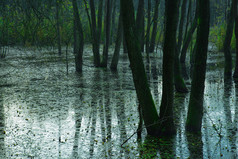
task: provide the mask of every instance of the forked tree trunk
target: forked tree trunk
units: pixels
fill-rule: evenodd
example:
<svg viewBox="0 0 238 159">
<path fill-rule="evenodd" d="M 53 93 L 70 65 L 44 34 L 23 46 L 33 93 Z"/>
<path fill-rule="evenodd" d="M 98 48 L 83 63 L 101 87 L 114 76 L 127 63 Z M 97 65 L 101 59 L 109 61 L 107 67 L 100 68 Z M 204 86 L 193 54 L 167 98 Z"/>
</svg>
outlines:
<svg viewBox="0 0 238 159">
<path fill-rule="evenodd" d="M 135 18 L 134 13 L 134 9 L 132 0 L 121 0 L 121 13 L 123 21 L 123 25 L 124 33 L 128 51 L 128 54 L 130 62 L 133 78 L 138 100 L 142 110 L 142 114 L 143 118 L 147 131 L 148 134 L 151 135 L 157 136 L 159 134 L 157 134 L 159 127 L 159 120 L 156 108 L 148 85 L 147 78 L 145 71 L 144 64 L 142 58 L 140 46 L 136 33 Z"/>
<path fill-rule="evenodd" d="M 175 129 L 173 115 L 174 93 L 174 60 L 176 48 L 176 35 L 177 31 L 178 15 L 178 9 L 179 1 L 177 0 L 166 0 L 165 3 L 165 35 L 163 51 L 163 75 L 162 79 L 163 83 L 162 90 L 162 100 L 161 102 L 159 118 L 162 123 L 161 122 L 160 129 L 160 134 L 166 135 L 170 135 L 175 134 Z"/>
</svg>

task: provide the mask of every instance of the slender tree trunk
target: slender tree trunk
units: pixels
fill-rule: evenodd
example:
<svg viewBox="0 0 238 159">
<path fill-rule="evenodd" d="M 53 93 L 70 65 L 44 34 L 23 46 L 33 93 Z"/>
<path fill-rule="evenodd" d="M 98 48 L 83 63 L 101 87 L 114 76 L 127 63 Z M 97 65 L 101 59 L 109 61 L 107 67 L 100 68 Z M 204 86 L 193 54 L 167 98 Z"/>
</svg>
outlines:
<svg viewBox="0 0 238 159">
<path fill-rule="evenodd" d="M 235 70 L 233 76 L 233 77 L 237 79 L 238 77 L 238 9 L 236 5 L 235 10 L 235 30 L 236 44 L 236 59 Z"/>
<path fill-rule="evenodd" d="M 174 70 L 174 77 L 175 87 L 177 91 L 183 93 L 187 93 L 188 91 L 188 90 L 185 83 L 182 75 L 180 63 L 179 61 L 179 57 L 181 46 L 183 35 L 184 21 L 186 12 L 186 8 L 187 0 L 183 0 L 181 9 L 181 13 L 179 27 L 179 32 L 177 46 L 175 53 Z M 179 9 L 178 12 L 179 14 Z"/>
<path fill-rule="evenodd" d="M 155 0 L 155 8 L 153 22 L 153 27 L 151 39 L 150 46 L 150 52 L 154 52 L 156 41 L 155 43 L 157 32 L 158 18 L 158 13 L 160 12 L 158 12 L 160 1 L 161 0 Z"/>
<path fill-rule="evenodd" d="M 197 44 L 195 58 L 195 62 L 194 67 L 192 84 L 190 98 L 189 103 L 188 114 L 186 124 L 186 130 L 192 132 L 197 133 L 201 133 L 201 129 L 203 113 L 203 102 L 205 82 L 206 68 L 207 55 L 208 45 L 209 27 L 210 15 L 210 9 L 209 0 L 198 0 L 198 15 L 199 23 L 198 21 L 197 40 Z"/>
<path fill-rule="evenodd" d="M 195 30 L 197 27 L 197 9 L 196 7 L 196 11 L 194 19 L 192 24 L 189 30 L 186 34 L 183 44 L 182 51 L 181 49 L 180 61 L 181 65 L 183 69 L 182 68 L 182 73 L 183 77 L 187 79 L 188 77 L 187 71 L 186 68 L 186 56 L 189 45 L 192 39 L 193 34 Z"/>
<path fill-rule="evenodd" d="M 111 31 L 110 35 L 111 33 L 110 40 L 110 45 L 114 43 L 115 42 L 114 38 L 115 34 L 114 36 L 115 29 L 115 25 L 116 11 L 116 1 L 114 0 L 112 0 L 111 4 L 112 6 L 112 11 L 111 26 Z"/>
<path fill-rule="evenodd" d="M 106 27 L 105 30 L 106 28 L 105 32 L 106 40 L 104 46 L 105 44 L 104 48 L 103 53 L 103 59 L 101 65 L 101 67 L 107 67 L 108 61 L 108 53 L 110 41 L 110 34 L 111 18 L 111 12 L 112 8 L 111 4 L 111 0 L 107 0 L 106 3 L 107 1 L 106 17 L 106 24 L 105 22 Z"/>
<path fill-rule="evenodd" d="M 132 0 L 121 0 L 121 12 L 123 20 L 123 25 L 124 33 L 128 50 L 128 54 L 132 71 L 133 79 L 136 91 L 140 106 L 141 106 L 143 119 L 146 126 L 147 131 L 149 135 L 157 135 L 159 125 L 158 120 L 158 116 L 152 96 L 148 85 L 147 78 L 145 71 L 144 64 L 142 59 L 142 55 L 141 55 L 139 42 L 136 33 L 135 18 L 134 13 L 134 9 Z"/>
<path fill-rule="evenodd" d="M 176 38 L 178 19 L 178 9 L 179 1 L 177 0 L 166 0 L 165 3 L 165 37 L 163 51 L 163 74 L 162 81 L 163 79 L 162 96 L 162 100 L 161 102 L 159 118 L 162 123 L 161 122 L 160 129 L 160 134 L 166 135 L 170 135 L 175 134 L 175 129 L 173 115 L 174 93 L 174 60 L 176 48 Z"/>
<path fill-rule="evenodd" d="M 183 0 L 182 2 L 181 13 L 179 26 L 179 30 L 178 35 L 179 33 L 178 37 L 178 41 L 177 45 L 179 53 L 180 54 L 183 37 L 184 29 L 184 23 L 186 15 L 186 12 L 187 0 Z"/>
<path fill-rule="evenodd" d="M 96 17 L 95 9 L 94 0 L 90 0 L 90 5 L 91 15 L 92 29 L 93 43 L 92 41 L 93 45 L 93 48 L 94 62 L 95 67 L 99 67 L 100 65 L 100 59 L 99 44 L 98 34 L 97 32 Z"/>
<path fill-rule="evenodd" d="M 128 52 L 126 42 L 125 35 L 123 33 L 123 51 L 126 55 Z M 123 31 L 124 33 L 124 28 Z"/>
<path fill-rule="evenodd" d="M 74 48 L 75 60 L 76 68 L 76 72 L 82 72 L 82 68 L 83 58 L 82 59 L 83 53 L 84 45 L 83 30 L 81 22 L 78 11 L 77 1 L 76 0 L 72 0 L 73 6 L 74 22 L 75 23 L 74 26 L 75 27 L 74 34 Z"/>
<path fill-rule="evenodd" d="M 151 21 L 151 0 L 148 0 L 148 4 L 147 17 L 147 24 L 146 39 L 146 50 L 147 58 L 149 58 L 149 54 L 150 40 L 150 35 Z"/>
<path fill-rule="evenodd" d="M 233 31 L 235 15 L 235 5 L 237 4 L 237 0 L 232 0 L 232 4 L 228 19 L 227 23 L 226 34 L 224 44 L 224 51 L 225 61 L 224 76 L 227 78 L 231 78 L 232 76 L 232 57 L 230 49 L 230 47 Z"/>
<path fill-rule="evenodd" d="M 188 32 L 186 37 L 185 38 L 181 52 L 180 61 L 181 63 L 185 63 L 186 59 L 186 56 L 187 50 L 192 39 L 193 34 L 195 30 L 197 27 L 197 15 L 195 15 L 195 17 L 191 27 Z"/>
<path fill-rule="evenodd" d="M 117 37 L 116 42 L 115 49 L 111 64 L 110 68 L 113 70 L 117 70 L 117 67 L 119 59 L 120 49 L 122 41 L 122 36 L 123 32 L 122 25 L 122 17 L 120 13 L 118 25 Z"/>
<path fill-rule="evenodd" d="M 138 6 L 136 19 L 137 33 L 139 41 L 142 47 L 143 44 L 144 46 L 144 0 L 139 0 L 139 2 Z M 143 49 L 143 47 L 140 48 Z M 142 50 L 141 50 L 142 52 L 144 51 Z"/>
<path fill-rule="evenodd" d="M 98 28 L 97 32 L 98 42 L 98 49 L 100 49 L 101 37 L 102 27 L 102 23 L 103 9 L 103 0 L 99 0 L 98 7 L 98 17 L 97 24 Z"/>
<path fill-rule="evenodd" d="M 56 5 L 56 23 L 57 37 L 57 42 L 58 50 L 58 54 L 61 55 L 61 41 L 60 26 L 59 11 L 59 7 L 60 9 L 59 4 L 59 0 L 55 0 L 56 2 L 55 1 Z"/>
</svg>

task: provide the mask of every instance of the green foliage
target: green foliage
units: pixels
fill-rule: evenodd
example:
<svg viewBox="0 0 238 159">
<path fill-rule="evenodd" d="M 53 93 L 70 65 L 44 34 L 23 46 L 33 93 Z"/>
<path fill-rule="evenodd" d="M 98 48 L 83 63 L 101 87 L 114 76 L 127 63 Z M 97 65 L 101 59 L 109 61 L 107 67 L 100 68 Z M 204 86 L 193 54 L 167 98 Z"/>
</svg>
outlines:
<svg viewBox="0 0 238 159">
<path fill-rule="evenodd" d="M 225 39 L 226 31 L 226 25 L 227 24 L 223 23 L 219 26 L 213 26 L 210 30 L 210 41 L 215 44 L 215 45 L 219 51 L 223 51 L 223 44 Z M 231 50 L 234 51 L 235 49 L 235 36 L 233 33 L 232 37 L 231 46 Z"/>
<path fill-rule="evenodd" d="M 32 7 L 26 8 L 24 6 L 18 5 L 15 6 L 14 3 L 5 8 L 0 11 L 2 13 L 0 17 L 0 43 L 4 45 L 14 44 L 15 45 L 23 45 L 27 47 L 34 46 L 55 46 L 57 42 L 56 17 L 56 11 L 55 13 L 56 8 L 55 3 L 45 2 L 36 5 L 34 9 L 30 8 Z M 65 0 L 60 3 L 60 29 L 61 39 L 62 45 L 69 44 L 73 42 L 73 29 L 74 25 L 73 20 L 73 12 L 71 0 Z M 85 12 L 79 12 L 82 19 L 85 39 L 85 42 L 91 42 L 91 33 L 86 14 Z"/>
</svg>

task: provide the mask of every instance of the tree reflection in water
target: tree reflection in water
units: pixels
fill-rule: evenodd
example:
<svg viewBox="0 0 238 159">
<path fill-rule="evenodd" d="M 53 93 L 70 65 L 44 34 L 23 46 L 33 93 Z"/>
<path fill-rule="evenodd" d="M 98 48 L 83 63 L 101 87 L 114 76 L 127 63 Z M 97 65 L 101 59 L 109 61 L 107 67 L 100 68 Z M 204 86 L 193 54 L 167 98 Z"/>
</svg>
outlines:
<svg viewBox="0 0 238 159">
<path fill-rule="evenodd" d="M 0 158 L 4 158 L 6 157 L 5 154 L 6 156 L 5 152 L 6 154 L 5 149 L 5 122 L 4 118 L 5 120 L 4 109 L 3 102 L 2 91 L 3 91 L 0 87 Z"/>
</svg>

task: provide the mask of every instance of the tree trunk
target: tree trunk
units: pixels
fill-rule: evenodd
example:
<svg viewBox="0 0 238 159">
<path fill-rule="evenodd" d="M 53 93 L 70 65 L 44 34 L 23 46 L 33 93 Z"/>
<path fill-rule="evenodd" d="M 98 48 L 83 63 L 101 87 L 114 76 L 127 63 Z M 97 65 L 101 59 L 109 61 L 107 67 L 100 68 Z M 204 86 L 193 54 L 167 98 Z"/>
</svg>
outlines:
<svg viewBox="0 0 238 159">
<path fill-rule="evenodd" d="M 174 60 L 176 48 L 176 37 L 178 18 L 178 9 L 179 1 L 177 0 L 169 0 L 165 1 L 165 35 L 163 51 L 163 75 L 162 79 L 163 83 L 162 94 L 162 100 L 160 108 L 160 113 L 159 118 L 161 122 L 160 129 L 160 134 L 166 135 L 170 135 L 175 134 L 175 129 L 173 115 L 174 93 Z"/>
<path fill-rule="evenodd" d="M 110 45 L 114 43 L 115 42 L 114 38 L 115 34 L 114 36 L 115 29 L 115 25 L 116 13 L 117 13 L 116 8 L 116 1 L 114 0 L 112 0 L 111 4 L 112 2 L 111 6 L 112 4 L 112 16 L 111 20 L 112 18 L 111 23 L 111 31 L 110 35 L 111 33 L 110 40 Z"/>
<path fill-rule="evenodd" d="M 188 78 L 188 76 L 186 68 L 186 56 L 189 45 L 192 39 L 193 34 L 195 30 L 197 27 L 197 9 L 196 7 L 196 11 L 194 19 L 192 25 L 187 33 L 184 34 L 186 35 L 183 43 L 182 51 L 181 49 L 180 62 L 181 64 L 183 69 L 182 70 L 182 74 L 184 78 Z"/>
<path fill-rule="evenodd" d="M 104 43 L 103 55 L 103 59 L 101 65 L 101 67 L 107 67 L 108 61 L 108 53 L 110 41 L 110 33 L 111 17 L 111 10 L 112 10 L 111 6 L 112 8 L 111 4 L 111 0 L 107 0 L 106 2 L 107 2 L 106 14 L 105 25 L 106 25 L 105 29 L 105 33 L 106 39 Z"/>
<path fill-rule="evenodd" d="M 187 35 L 184 40 L 183 46 L 181 52 L 180 59 L 180 63 L 185 63 L 186 59 L 186 56 L 187 50 L 191 41 L 192 37 L 194 32 L 197 27 L 197 15 L 195 15 L 195 17 L 191 27 L 188 32 Z"/>
<path fill-rule="evenodd" d="M 149 54 L 150 40 L 150 35 L 151 21 L 151 0 L 148 0 L 148 4 L 147 17 L 147 24 L 146 39 L 146 48 L 147 60 L 149 58 Z"/>
<path fill-rule="evenodd" d="M 187 0 L 183 0 L 181 9 L 181 13 L 179 27 L 179 32 L 177 46 L 175 53 L 174 70 L 174 79 L 176 91 L 183 93 L 187 93 L 188 91 L 188 90 L 185 83 L 182 75 L 181 68 L 179 60 L 179 57 L 181 46 L 183 35 L 184 21 L 186 12 L 186 8 Z M 179 11 L 178 9 L 178 13 L 179 15 Z"/>
<path fill-rule="evenodd" d="M 186 130 L 192 132 L 197 133 L 201 133 L 201 129 L 203 113 L 203 102 L 205 82 L 207 56 L 208 44 L 209 29 L 210 13 L 209 0 L 198 0 L 198 20 L 197 41 L 197 45 L 196 49 L 195 60 L 191 90 L 190 98 L 189 103 L 188 114 L 186 124 Z"/>
<path fill-rule="evenodd" d="M 99 45 L 98 32 L 97 34 L 96 18 L 95 9 L 94 0 L 90 0 L 90 5 L 91 15 L 92 29 L 93 47 L 94 63 L 95 67 L 99 67 L 100 65 L 100 58 Z"/>
<path fill-rule="evenodd" d="M 110 68 L 113 70 L 117 70 L 117 67 L 119 59 L 120 50 L 122 39 L 123 30 L 122 29 L 122 18 L 121 13 L 119 17 L 118 27 L 117 36 L 115 49 L 111 64 Z"/>
<path fill-rule="evenodd" d="M 160 2 L 160 0 L 155 0 L 155 8 L 153 22 L 153 27 L 151 40 L 150 45 L 150 52 L 154 52 L 155 48 L 156 41 L 155 43 L 157 32 L 158 18 L 158 10 Z"/>
<path fill-rule="evenodd" d="M 227 24 L 226 34 L 224 44 L 224 51 L 225 61 L 224 76 L 227 78 L 231 78 L 232 76 L 232 57 L 230 49 L 230 47 L 233 31 L 234 24 L 235 12 L 235 5 L 237 4 L 237 0 L 232 0 L 232 4 L 228 19 Z"/>
<path fill-rule="evenodd" d="M 83 31 L 81 21 L 79 16 L 77 3 L 76 0 L 72 0 L 73 6 L 74 22 L 74 28 L 75 26 L 74 33 L 74 50 L 75 58 L 76 72 L 82 72 L 82 67 L 83 59 L 82 60 L 84 45 Z"/>
<path fill-rule="evenodd" d="M 159 125 L 158 120 L 158 116 L 152 96 L 149 88 L 142 58 L 141 51 L 138 39 L 136 33 L 135 29 L 136 30 L 134 13 L 134 9 L 132 0 L 121 0 L 121 12 L 123 21 L 123 25 L 124 33 L 128 51 L 128 54 L 132 71 L 133 79 L 136 91 L 140 106 L 141 106 L 143 119 L 146 126 L 147 131 L 149 135 L 157 135 L 157 133 Z"/>
<path fill-rule="evenodd" d="M 233 77 L 237 79 L 238 77 L 238 15 L 237 11 L 238 11 L 236 6 L 236 10 L 235 25 L 235 30 L 236 44 L 236 59 L 235 70 L 233 76 Z"/>
<path fill-rule="evenodd" d="M 139 2 L 138 6 L 136 19 L 137 33 L 139 41 L 139 42 L 141 45 L 141 49 L 143 49 L 142 45 L 144 45 L 144 0 L 139 0 Z M 142 50 L 141 50 L 142 52 L 144 51 Z"/>
<path fill-rule="evenodd" d="M 58 50 L 58 54 L 61 55 L 61 41 L 60 26 L 59 11 L 59 0 L 56 0 L 56 23 L 57 37 L 57 42 Z"/>
</svg>

